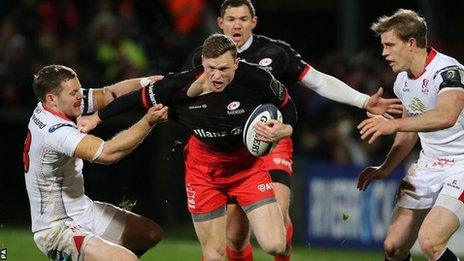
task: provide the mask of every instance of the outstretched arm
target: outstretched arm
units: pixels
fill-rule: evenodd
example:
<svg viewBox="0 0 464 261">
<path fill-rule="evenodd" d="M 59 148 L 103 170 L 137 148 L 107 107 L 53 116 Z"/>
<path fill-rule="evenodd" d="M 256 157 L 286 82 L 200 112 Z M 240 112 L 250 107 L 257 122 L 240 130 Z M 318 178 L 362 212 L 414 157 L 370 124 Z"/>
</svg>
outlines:
<svg viewBox="0 0 464 261">
<path fill-rule="evenodd" d="M 386 120 L 380 117 L 374 117 L 365 120 L 358 125 L 358 129 L 360 129 L 361 137 L 363 139 L 369 138 L 369 143 L 372 143 L 378 137 L 382 135 L 388 135 L 398 131 L 409 132 L 426 132 L 439 130 L 451 127 L 455 124 L 464 106 L 464 92 L 461 90 L 449 90 L 439 94 L 436 107 L 421 114 L 415 117 L 404 117 L 400 119 Z"/>
<path fill-rule="evenodd" d="M 99 163 L 108 164 L 114 163 L 125 157 L 137 147 L 141 143 L 151 130 L 153 126 L 157 123 L 166 121 L 168 116 L 168 108 L 164 107 L 160 104 L 158 104 L 150 108 L 143 118 L 133 125 L 128 129 L 121 132 L 108 141 L 106 142 L 96 136 L 90 135 L 85 136 L 78 145 L 74 153 L 74 157 L 85 159 L 91 161 L 95 161 Z"/>
<path fill-rule="evenodd" d="M 397 99 L 385 99 L 381 97 L 383 91 L 382 87 L 371 97 L 352 88 L 340 80 L 332 76 L 323 73 L 317 70 L 313 67 L 309 67 L 303 74 L 300 79 L 300 83 L 306 87 L 313 90 L 322 96 L 332 100 L 365 109 L 374 114 L 383 115 L 391 113 L 401 114 L 402 110 L 401 100 Z"/>
<path fill-rule="evenodd" d="M 93 101 L 96 106 L 95 110 L 99 110 L 101 109 L 110 103 L 115 99 L 133 91 L 138 90 L 164 78 L 160 75 L 151 76 L 142 78 L 137 78 L 125 80 L 103 88 L 101 89 L 93 89 Z"/>
</svg>

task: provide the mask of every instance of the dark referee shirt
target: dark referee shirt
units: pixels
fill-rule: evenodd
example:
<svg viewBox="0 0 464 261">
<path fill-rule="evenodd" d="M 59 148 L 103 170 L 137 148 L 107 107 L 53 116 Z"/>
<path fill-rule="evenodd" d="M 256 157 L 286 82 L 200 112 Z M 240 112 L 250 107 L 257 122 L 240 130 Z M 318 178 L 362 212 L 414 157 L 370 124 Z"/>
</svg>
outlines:
<svg viewBox="0 0 464 261">
<path fill-rule="evenodd" d="M 99 112 L 99 116 L 103 119 L 119 113 L 131 107 L 143 105 L 146 109 L 158 103 L 169 106 L 170 118 L 183 124 L 199 139 L 214 151 L 227 152 L 234 151 L 244 146 L 242 141 L 243 127 L 248 117 L 258 105 L 265 103 L 271 103 L 280 108 L 285 122 L 294 125 L 296 118 L 296 111 L 292 101 L 289 97 L 286 88 L 270 74 L 257 66 L 244 62 L 240 62 L 234 78 L 222 92 L 213 92 L 195 97 L 187 97 L 187 90 L 191 85 L 204 71 L 202 66 L 193 69 L 185 72 L 166 75 L 164 79 L 133 93 L 117 99 Z"/>
<path fill-rule="evenodd" d="M 253 34 L 253 40 L 250 46 L 245 50 L 239 53 L 238 54 L 239 58 L 250 63 L 258 64 L 261 67 L 269 72 L 288 87 L 294 83 L 297 83 L 304 74 L 303 73 L 311 67 L 304 61 L 302 59 L 301 55 L 296 52 L 290 45 L 283 41 L 269 38 L 265 36 Z M 202 48 L 198 47 L 191 56 L 185 68 L 193 68 L 201 64 L 201 54 Z"/>
</svg>

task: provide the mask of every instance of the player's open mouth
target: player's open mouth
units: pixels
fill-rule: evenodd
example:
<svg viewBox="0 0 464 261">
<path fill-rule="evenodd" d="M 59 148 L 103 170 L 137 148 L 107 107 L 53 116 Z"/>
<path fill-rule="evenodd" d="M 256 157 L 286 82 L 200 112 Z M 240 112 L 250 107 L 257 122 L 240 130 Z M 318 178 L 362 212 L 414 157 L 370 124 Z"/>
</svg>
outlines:
<svg viewBox="0 0 464 261">
<path fill-rule="evenodd" d="M 76 108 L 81 106 L 81 101 L 77 101 L 73 104 L 74 108 L 75 106 Z"/>
<path fill-rule="evenodd" d="M 235 33 L 231 36 L 233 36 L 233 40 L 237 42 L 237 41 L 241 40 L 242 35 L 239 33 Z"/>
<path fill-rule="evenodd" d="M 223 82 L 221 81 L 212 81 L 213 85 L 214 88 L 218 89 L 222 86 Z"/>
</svg>

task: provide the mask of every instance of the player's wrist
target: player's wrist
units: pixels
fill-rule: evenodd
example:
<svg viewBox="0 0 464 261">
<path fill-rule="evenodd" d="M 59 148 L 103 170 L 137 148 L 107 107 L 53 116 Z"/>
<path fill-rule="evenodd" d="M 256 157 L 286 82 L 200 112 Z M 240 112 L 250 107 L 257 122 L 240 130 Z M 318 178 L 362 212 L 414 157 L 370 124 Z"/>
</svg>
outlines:
<svg viewBox="0 0 464 261">
<path fill-rule="evenodd" d="M 367 107 L 370 99 L 371 97 L 372 96 L 368 96 L 364 98 L 364 101 L 361 108 L 364 109 L 368 109 Z"/>
</svg>

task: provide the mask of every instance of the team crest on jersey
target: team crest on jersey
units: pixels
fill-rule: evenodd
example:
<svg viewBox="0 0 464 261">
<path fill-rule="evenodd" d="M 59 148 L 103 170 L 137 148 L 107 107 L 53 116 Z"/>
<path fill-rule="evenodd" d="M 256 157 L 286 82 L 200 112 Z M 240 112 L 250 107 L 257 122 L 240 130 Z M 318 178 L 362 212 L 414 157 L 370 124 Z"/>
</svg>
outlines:
<svg viewBox="0 0 464 261">
<path fill-rule="evenodd" d="M 229 103 L 227 107 L 227 114 L 230 115 L 234 115 L 246 113 L 244 109 L 239 109 L 240 105 L 240 102 L 238 101 L 234 101 L 230 103 Z"/>
<path fill-rule="evenodd" d="M 422 85 L 422 93 L 426 94 L 426 96 L 429 92 L 429 81 L 428 79 L 424 79 Z"/>
<path fill-rule="evenodd" d="M 74 128 L 77 128 L 74 125 L 65 123 L 61 123 L 57 124 L 53 126 L 49 129 L 49 132 L 52 133 L 58 129 L 62 127 L 66 127 L 66 126 Z"/>
<path fill-rule="evenodd" d="M 272 63 L 272 59 L 270 58 L 264 58 L 260 60 L 258 64 L 261 66 L 265 67 L 270 65 Z"/>
<path fill-rule="evenodd" d="M 237 109 L 240 105 L 240 102 L 236 101 L 234 101 L 230 103 L 227 107 L 227 108 L 229 111 Z"/>
</svg>

